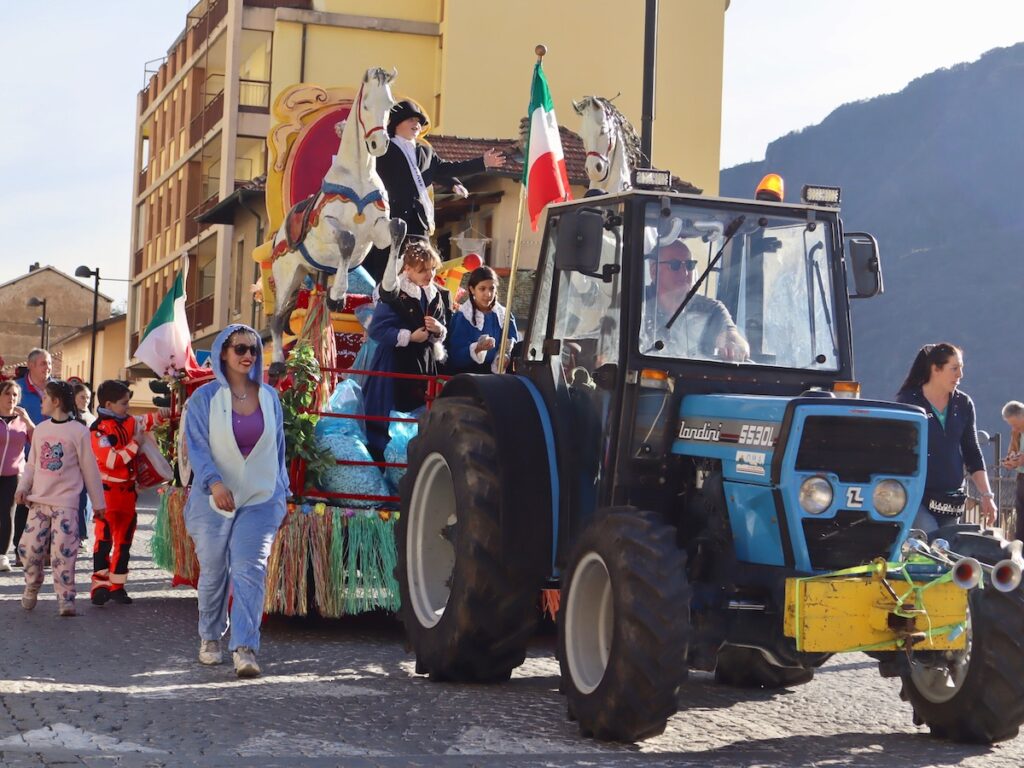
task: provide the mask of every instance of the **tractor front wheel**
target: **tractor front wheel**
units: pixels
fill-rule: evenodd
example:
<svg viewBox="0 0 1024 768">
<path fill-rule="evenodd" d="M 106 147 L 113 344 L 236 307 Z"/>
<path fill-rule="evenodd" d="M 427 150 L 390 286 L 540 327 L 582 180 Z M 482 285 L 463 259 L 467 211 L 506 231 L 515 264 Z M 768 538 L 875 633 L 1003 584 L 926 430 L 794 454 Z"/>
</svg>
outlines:
<svg viewBox="0 0 1024 768">
<path fill-rule="evenodd" d="M 559 659 L 570 719 L 577 719 L 582 734 L 604 740 L 632 742 L 660 734 L 677 708 L 676 693 L 686 677 L 690 592 L 685 573 L 685 555 L 676 545 L 676 531 L 655 515 L 630 508 L 619 508 L 604 512 L 587 527 L 578 541 L 563 580 L 559 626 Z"/>
<path fill-rule="evenodd" d="M 933 735 L 959 742 L 990 744 L 1015 737 L 1024 718 L 1024 597 L 1019 589 L 1004 594 L 989 586 L 971 591 L 968 602 L 967 645 L 966 650 L 955 652 L 919 652 L 912 655 L 908 670 L 901 675 L 903 684 L 901 696 L 913 705 L 915 724 L 928 725 Z"/>
</svg>

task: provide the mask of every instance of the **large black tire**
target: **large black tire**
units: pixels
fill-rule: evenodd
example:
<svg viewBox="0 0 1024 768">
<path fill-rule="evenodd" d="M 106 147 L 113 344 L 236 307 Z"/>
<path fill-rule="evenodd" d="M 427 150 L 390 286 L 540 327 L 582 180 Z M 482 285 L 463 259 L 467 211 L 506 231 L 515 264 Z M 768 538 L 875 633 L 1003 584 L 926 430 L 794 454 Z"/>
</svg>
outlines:
<svg viewBox="0 0 1024 768">
<path fill-rule="evenodd" d="M 409 468 L 401 483 L 402 508 L 396 530 L 398 557 L 396 573 L 401 595 L 401 615 L 409 642 L 417 657 L 417 672 L 429 674 L 432 680 L 495 682 L 507 680 L 514 668 L 522 664 L 537 617 L 535 604 L 539 587 L 502 559 L 498 452 L 486 411 L 471 398 L 454 397 L 437 400 L 409 447 Z"/>
<path fill-rule="evenodd" d="M 808 683 L 813 679 L 814 669 L 799 667 L 784 667 L 773 664 L 761 650 L 745 647 L 725 645 L 718 653 L 715 674 L 716 681 L 722 684 L 744 688 L 754 688 L 775 689 L 792 687 Z"/>
<path fill-rule="evenodd" d="M 1002 593 L 990 586 L 972 590 L 969 599 L 969 623 L 968 650 L 948 655 L 937 652 L 915 654 L 909 669 L 901 674 L 903 685 L 901 697 L 913 704 L 915 724 L 928 725 L 933 735 L 958 742 L 989 744 L 1015 737 L 1024 718 L 1024 600 L 1020 588 L 1009 593 Z"/>
<path fill-rule="evenodd" d="M 559 620 L 559 656 L 563 691 L 567 697 L 569 718 L 577 720 L 582 734 L 603 740 L 633 742 L 663 733 L 668 718 L 677 711 L 677 691 L 686 678 L 690 592 L 685 573 L 685 553 L 676 546 L 676 531 L 654 514 L 620 507 L 600 515 L 585 530 L 576 545 L 563 580 Z"/>
</svg>

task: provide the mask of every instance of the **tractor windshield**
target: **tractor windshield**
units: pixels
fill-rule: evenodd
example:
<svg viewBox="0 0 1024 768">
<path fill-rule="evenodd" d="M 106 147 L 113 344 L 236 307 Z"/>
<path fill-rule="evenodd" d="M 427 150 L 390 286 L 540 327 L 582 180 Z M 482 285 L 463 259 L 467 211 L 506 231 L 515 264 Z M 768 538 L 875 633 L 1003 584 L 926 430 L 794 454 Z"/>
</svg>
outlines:
<svg viewBox="0 0 1024 768">
<path fill-rule="evenodd" d="M 749 214 L 740 221 L 735 210 L 717 210 L 674 203 L 669 217 L 662 215 L 661 206 L 652 204 L 647 214 L 644 242 L 644 290 L 639 348 L 645 355 L 828 371 L 840 369 L 831 263 L 833 235 L 831 223 L 781 215 L 770 216 Z"/>
</svg>

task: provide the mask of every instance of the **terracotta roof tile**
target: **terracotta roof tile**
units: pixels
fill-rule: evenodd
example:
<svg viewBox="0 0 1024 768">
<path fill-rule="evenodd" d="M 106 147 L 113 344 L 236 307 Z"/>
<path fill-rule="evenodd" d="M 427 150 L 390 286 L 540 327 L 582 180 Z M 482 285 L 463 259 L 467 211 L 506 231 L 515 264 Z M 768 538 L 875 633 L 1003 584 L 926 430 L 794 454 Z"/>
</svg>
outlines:
<svg viewBox="0 0 1024 768">
<path fill-rule="evenodd" d="M 506 157 L 506 163 L 501 172 L 503 176 L 518 177 L 522 175 L 523 167 L 523 154 L 518 140 L 509 138 L 473 138 L 444 135 L 428 135 L 426 138 L 440 157 L 450 161 L 462 161 L 476 158 L 492 147 L 502 150 Z M 571 183 L 584 186 L 589 184 L 585 168 L 585 159 L 586 155 L 580 135 L 560 125 L 560 131 L 568 175 Z"/>
<path fill-rule="evenodd" d="M 473 138 L 438 134 L 425 137 L 439 156 L 448 161 L 462 161 L 476 158 L 492 147 L 500 150 L 506 155 L 506 162 L 500 173 L 505 176 L 516 178 L 521 176 L 523 171 L 523 157 L 521 148 L 518 140 L 509 138 Z M 585 168 L 586 152 L 581 138 L 578 134 L 563 126 L 559 126 L 560 135 L 570 183 L 587 187 L 589 183 Z M 701 189 L 673 175 L 673 188 L 677 191 L 691 193 L 700 193 Z"/>
</svg>

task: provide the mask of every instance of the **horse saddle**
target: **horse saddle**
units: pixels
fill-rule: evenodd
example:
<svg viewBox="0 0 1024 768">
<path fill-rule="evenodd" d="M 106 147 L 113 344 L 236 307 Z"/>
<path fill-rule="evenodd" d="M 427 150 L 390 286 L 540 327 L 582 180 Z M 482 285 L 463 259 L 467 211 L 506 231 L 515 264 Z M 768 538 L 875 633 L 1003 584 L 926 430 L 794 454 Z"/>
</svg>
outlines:
<svg viewBox="0 0 1024 768">
<path fill-rule="evenodd" d="M 286 215 L 285 224 L 285 234 L 289 250 L 295 250 L 304 239 L 310 230 L 311 218 L 316 208 L 314 204 L 318 195 L 315 193 L 295 204 Z"/>
</svg>

